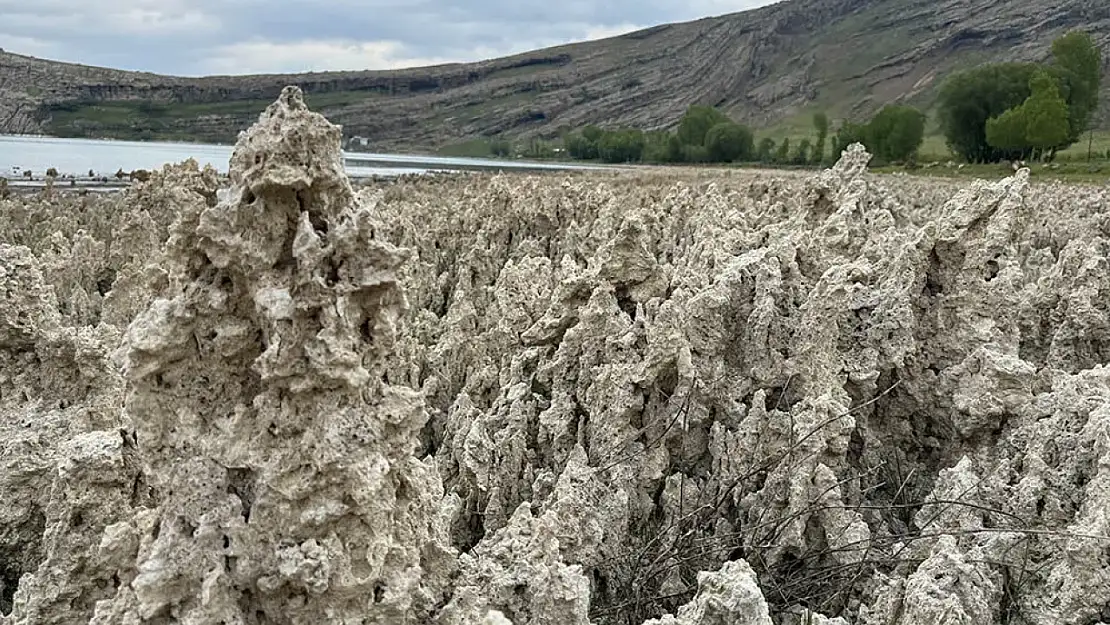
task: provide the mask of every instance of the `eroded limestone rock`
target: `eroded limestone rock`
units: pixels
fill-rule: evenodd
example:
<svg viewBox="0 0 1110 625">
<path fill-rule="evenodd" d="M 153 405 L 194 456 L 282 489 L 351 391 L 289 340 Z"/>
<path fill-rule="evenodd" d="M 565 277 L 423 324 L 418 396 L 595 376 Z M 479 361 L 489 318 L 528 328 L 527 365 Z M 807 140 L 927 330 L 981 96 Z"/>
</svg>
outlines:
<svg viewBox="0 0 1110 625">
<path fill-rule="evenodd" d="M 339 159 L 339 129 L 306 108 L 300 90 L 289 87 L 239 141 L 232 157 L 231 194 L 192 220 L 178 220 L 167 247 L 168 288 L 132 323 L 127 332 L 127 414 L 134 425 L 145 476 L 163 497 L 152 511 L 111 532 L 114 538 L 105 557 L 122 562 L 118 594 L 98 604 L 92 623 L 317 623 L 323 617 L 331 622 L 395 623 L 429 614 L 439 602 L 454 562 L 437 508 L 443 491 L 434 468 L 411 455 L 426 415 L 416 392 L 380 383 L 380 371 L 405 304 L 395 273 L 405 253 L 379 237 L 373 215 L 357 205 Z"/>
<path fill-rule="evenodd" d="M 0 289 L 0 430 L 4 435 L 0 540 L 1 623 L 316 623 L 512 623 L 516 625 L 755 622 L 908 625 L 937 622 L 1090 625 L 1110 612 L 1107 441 L 1110 408 L 1107 189 L 1033 183 L 1024 169 L 1001 181 L 971 183 L 871 175 L 861 145 L 821 174 L 710 172 L 408 178 L 353 191 L 338 160 L 338 129 L 305 108 L 297 90 L 288 90 L 239 141 L 227 190 L 193 165 L 168 168 L 113 200 L 0 199 Z"/>
</svg>

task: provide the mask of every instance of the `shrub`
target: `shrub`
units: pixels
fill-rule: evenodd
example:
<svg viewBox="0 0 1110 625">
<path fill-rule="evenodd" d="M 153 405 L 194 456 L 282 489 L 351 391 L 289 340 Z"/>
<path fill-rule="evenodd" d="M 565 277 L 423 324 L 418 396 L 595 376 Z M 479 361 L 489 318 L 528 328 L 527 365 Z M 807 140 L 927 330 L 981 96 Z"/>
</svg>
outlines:
<svg viewBox="0 0 1110 625">
<path fill-rule="evenodd" d="M 780 164 L 784 164 L 788 163 L 790 154 L 790 138 L 784 138 L 781 144 L 780 143 L 774 157 L 774 162 Z"/>
<path fill-rule="evenodd" d="M 507 157 L 512 155 L 512 145 L 508 140 L 499 138 L 489 142 L 489 151 L 491 155 L 499 157 Z"/>
<path fill-rule="evenodd" d="M 751 131 L 745 127 L 731 122 L 723 122 L 712 127 L 706 134 L 704 145 L 709 159 L 715 162 L 730 162 L 751 160 L 754 150 L 754 138 Z"/>
<path fill-rule="evenodd" d="M 762 163 L 771 163 L 774 157 L 776 144 L 773 139 L 764 137 L 760 142 L 756 152 L 756 159 Z"/>
<path fill-rule="evenodd" d="M 697 105 L 689 106 L 680 123 L 677 134 L 681 144 L 688 146 L 704 146 L 708 132 L 716 125 L 732 122 L 728 117 L 713 107 Z"/>
<path fill-rule="evenodd" d="M 641 130 L 627 129 L 603 133 L 598 143 L 598 156 L 607 163 L 618 163 L 637 162 L 641 160 L 644 148 L 644 136 Z"/>
<path fill-rule="evenodd" d="M 822 112 L 814 114 L 813 122 L 817 135 L 817 139 L 813 149 L 812 160 L 813 164 L 820 164 L 824 162 L 826 144 L 829 128 L 829 121 L 827 115 Z"/>
<path fill-rule="evenodd" d="M 797 146 L 791 159 L 791 164 L 798 165 L 806 165 L 810 159 L 811 144 L 809 139 L 803 139 Z"/>
<path fill-rule="evenodd" d="M 865 144 L 875 156 L 888 162 L 905 162 L 915 155 L 923 141 L 926 117 L 923 113 L 912 107 L 901 105 L 887 105 L 870 122 L 865 132 Z"/>
</svg>

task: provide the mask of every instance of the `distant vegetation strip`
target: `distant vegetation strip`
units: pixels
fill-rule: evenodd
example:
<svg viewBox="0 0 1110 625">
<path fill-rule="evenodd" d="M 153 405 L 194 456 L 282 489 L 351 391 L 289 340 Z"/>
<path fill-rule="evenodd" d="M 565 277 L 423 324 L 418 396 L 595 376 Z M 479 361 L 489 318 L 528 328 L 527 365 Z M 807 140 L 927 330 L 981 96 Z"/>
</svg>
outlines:
<svg viewBox="0 0 1110 625">
<path fill-rule="evenodd" d="M 1061 151 L 1077 143 L 1090 129 L 1097 108 L 1103 57 L 1088 32 L 1071 32 L 1055 40 L 1052 47 L 1051 63 L 992 63 L 950 76 L 943 85 L 937 105 L 938 119 L 950 154 L 967 163 L 992 163 L 1030 159 L 1050 162 Z M 827 115 L 819 112 L 813 116 L 813 136 L 792 145 L 789 137 L 777 143 L 769 137 L 756 141 L 753 131 L 709 106 L 690 106 L 674 132 L 588 127 L 564 137 L 564 149 L 571 158 L 609 162 L 690 163 L 757 163 L 800 166 L 826 164 L 850 143 L 862 142 L 875 157 L 877 165 L 916 164 L 925 137 L 926 115 L 917 109 L 899 104 L 888 104 L 866 123 L 843 121 L 829 140 L 830 124 Z"/>
<path fill-rule="evenodd" d="M 928 119 L 923 112 L 902 104 L 888 104 L 865 122 L 842 120 L 833 128 L 828 116 L 820 111 L 812 116 L 811 136 L 799 139 L 761 137 L 713 107 L 697 105 L 688 108 L 674 131 L 587 126 L 550 141 L 534 138 L 522 144 L 498 136 L 476 139 L 442 148 L 440 154 L 452 156 L 481 156 L 568 159 L 614 163 L 755 163 L 778 166 L 811 166 L 829 164 L 849 143 L 861 142 L 873 153 L 877 167 L 894 164 L 912 166 L 930 158 L 952 159 L 971 164 L 1032 159 L 1052 163 L 1059 153 L 1087 137 L 1092 158 L 1110 158 L 1110 149 L 1095 151 L 1091 131 L 1097 110 L 1103 56 L 1088 33 L 1073 31 L 1054 41 L 1049 63 L 996 63 L 983 65 L 948 76 L 939 92 L 934 113 L 948 154 L 921 154 Z M 46 105 L 47 130 L 56 136 L 123 139 L 228 141 L 226 123 L 205 123 L 208 118 L 231 117 L 248 126 L 269 101 L 245 100 L 202 103 L 164 103 L 128 100 L 122 101 L 78 101 Z M 375 95 L 357 91 L 310 94 L 312 107 L 325 108 L 361 103 Z"/>
</svg>

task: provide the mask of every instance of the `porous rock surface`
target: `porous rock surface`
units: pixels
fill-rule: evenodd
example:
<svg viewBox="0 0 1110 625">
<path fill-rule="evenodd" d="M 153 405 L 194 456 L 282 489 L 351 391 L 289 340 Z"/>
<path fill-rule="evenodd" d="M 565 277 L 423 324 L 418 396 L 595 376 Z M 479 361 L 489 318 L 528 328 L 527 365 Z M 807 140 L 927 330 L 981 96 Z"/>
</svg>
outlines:
<svg viewBox="0 0 1110 625">
<path fill-rule="evenodd" d="M 58 195 L 0 199 L 0 326 L 0 624 L 64 623 L 131 624 L 412 623 L 710 625 L 733 623 L 904 625 L 984 623 L 1093 625 L 1110 615 L 1110 307 L 1108 187 L 1031 183 L 1026 169 L 1005 180 L 967 184 L 869 175 L 867 152 L 854 145 L 831 170 L 810 175 L 722 172 L 416 178 L 353 190 L 339 162 L 339 129 L 308 109 L 292 87 L 238 140 L 228 190 L 194 163 L 170 167 L 119 195 L 95 199 Z"/>
<path fill-rule="evenodd" d="M 426 415 L 415 391 L 381 384 L 380 370 L 405 301 L 394 272 L 405 254 L 375 236 L 374 218 L 357 204 L 340 162 L 339 129 L 308 110 L 299 91 L 289 89 L 234 150 L 230 193 L 221 201 L 178 223 L 167 245 L 168 286 L 127 328 L 126 415 L 131 421 L 149 485 L 162 496 L 158 506 L 109 528 L 112 543 L 99 546 L 122 582 L 115 596 L 98 604 L 91 622 L 284 623 L 349 622 L 388 623 L 431 612 L 453 563 L 438 510 L 443 490 L 434 468 L 411 454 Z"/>
</svg>

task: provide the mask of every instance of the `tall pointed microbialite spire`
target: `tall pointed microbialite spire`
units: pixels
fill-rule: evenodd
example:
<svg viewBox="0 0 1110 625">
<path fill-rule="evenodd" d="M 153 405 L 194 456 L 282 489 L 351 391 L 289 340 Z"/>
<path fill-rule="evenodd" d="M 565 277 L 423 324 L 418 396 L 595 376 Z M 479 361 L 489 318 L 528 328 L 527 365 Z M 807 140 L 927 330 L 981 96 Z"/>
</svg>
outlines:
<svg viewBox="0 0 1110 625">
<path fill-rule="evenodd" d="M 400 622 L 427 614 L 440 599 L 453 560 L 435 510 L 443 490 L 436 472 L 411 455 L 426 413 L 417 394 L 381 383 L 380 368 L 388 353 L 405 299 L 395 276 L 405 252 L 376 237 L 374 217 L 357 205 L 340 160 L 340 129 L 306 107 L 300 89 L 288 86 L 251 129 L 241 134 L 231 160 L 231 191 L 218 205 L 180 218 L 167 248 L 171 285 L 128 329 L 128 412 L 145 465 L 144 480 L 163 496 L 159 507 L 105 536 L 103 547 L 118 566 L 121 585 L 114 599 L 99 605 L 93 623 L 237 623 Z"/>
</svg>

